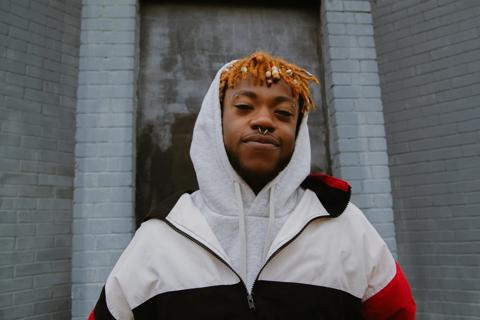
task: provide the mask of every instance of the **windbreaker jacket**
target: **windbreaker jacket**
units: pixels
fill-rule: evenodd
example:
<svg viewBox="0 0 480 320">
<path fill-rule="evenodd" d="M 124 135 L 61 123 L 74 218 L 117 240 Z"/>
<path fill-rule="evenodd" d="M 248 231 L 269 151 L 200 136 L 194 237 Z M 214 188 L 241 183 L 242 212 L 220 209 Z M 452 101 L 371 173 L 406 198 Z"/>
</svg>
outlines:
<svg viewBox="0 0 480 320">
<path fill-rule="evenodd" d="M 210 319 L 382 319 L 409 320 L 414 318 L 414 305 L 408 285 L 384 242 L 360 211 L 350 201 L 350 187 L 346 182 L 323 175 L 309 176 L 311 155 L 307 121 L 308 115 L 304 114 L 296 136 L 294 151 L 287 166 L 256 195 L 229 163 L 223 141 L 221 107 L 219 99 L 219 84 L 221 73 L 228 64 L 218 71 L 205 96 L 195 124 L 190 152 L 200 189 L 194 193 L 175 197 L 153 210 L 149 220 L 143 223 L 111 272 L 90 320 L 121 319 Z"/>
<path fill-rule="evenodd" d="M 160 208 L 143 223 L 113 269 L 89 320 L 128 319 L 334 319 L 386 319 L 405 320 L 414 319 L 415 307 L 408 284 L 383 241 L 358 208 L 349 202 L 350 188 L 346 182 L 324 175 L 314 175 L 307 178 L 302 185 L 306 192 L 275 238 L 269 251 L 267 261 L 258 275 L 251 292 L 247 288 L 229 264 L 228 259 L 201 212 L 194 205 L 189 194 L 183 194 L 170 211 L 167 207 Z"/>
</svg>

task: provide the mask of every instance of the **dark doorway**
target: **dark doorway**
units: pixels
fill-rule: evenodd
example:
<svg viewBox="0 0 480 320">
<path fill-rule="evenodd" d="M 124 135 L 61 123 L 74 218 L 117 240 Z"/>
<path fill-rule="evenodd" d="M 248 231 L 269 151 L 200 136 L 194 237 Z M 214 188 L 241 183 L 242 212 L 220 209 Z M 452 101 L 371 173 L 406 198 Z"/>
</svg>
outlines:
<svg viewBox="0 0 480 320">
<path fill-rule="evenodd" d="M 179 190 L 195 190 L 197 185 L 189 154 L 192 129 L 204 95 L 217 70 L 226 62 L 258 50 L 263 50 L 297 63 L 321 78 L 320 27 L 320 1 L 297 1 L 289 6 L 270 1 L 229 1 L 227 5 L 220 2 L 187 2 L 183 1 L 167 2 L 143 1 L 141 5 L 140 61 L 138 87 L 136 202 L 136 212 L 137 226 L 152 206 Z M 310 113 L 309 123 L 312 146 L 312 170 L 329 171 L 326 143 L 326 127 L 321 104 L 321 88 L 317 87 L 312 89 L 318 109 Z"/>
</svg>

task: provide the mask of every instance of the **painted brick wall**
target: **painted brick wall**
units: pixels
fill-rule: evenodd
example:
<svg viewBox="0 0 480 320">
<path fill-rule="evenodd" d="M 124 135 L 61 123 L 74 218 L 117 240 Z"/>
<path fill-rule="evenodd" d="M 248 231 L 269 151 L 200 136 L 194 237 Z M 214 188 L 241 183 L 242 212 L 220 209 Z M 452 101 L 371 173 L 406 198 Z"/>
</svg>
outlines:
<svg viewBox="0 0 480 320">
<path fill-rule="evenodd" d="M 365 214 L 386 241 L 394 254 L 396 249 L 392 207 L 392 201 L 382 103 L 380 91 L 376 51 L 374 42 L 371 9 L 369 1 L 354 1 L 326 0 L 322 3 L 322 17 L 321 15 L 325 72 L 325 82 L 331 140 L 332 167 L 334 175 L 344 178 L 351 183 L 353 194 L 352 201 L 363 210 Z"/>
<path fill-rule="evenodd" d="M 78 67 L 78 48 L 80 21 L 80 1 L 74 0 L 56 1 L 29 1 L 1 0 L 0 5 L 0 319 L 68 319 L 70 315 L 70 304 L 72 192 L 74 168 L 73 144 L 74 136 L 75 102 Z"/>
<path fill-rule="evenodd" d="M 76 162 L 75 179 L 73 231 L 72 290 L 72 319 L 86 319 L 98 298 L 102 287 L 115 262 L 132 237 L 134 226 L 134 207 L 135 111 L 135 86 L 137 22 L 137 5 L 135 0 L 83 0 L 81 24 L 78 99 L 77 105 L 75 158 Z"/>
<path fill-rule="evenodd" d="M 404 1 L 378 0 L 374 6 L 375 33 L 379 60 L 393 191 L 398 250 L 400 259 L 412 283 L 418 306 L 419 314 L 418 319 L 480 319 L 480 72 L 480 2 L 464 0 L 410 0 Z"/>
</svg>

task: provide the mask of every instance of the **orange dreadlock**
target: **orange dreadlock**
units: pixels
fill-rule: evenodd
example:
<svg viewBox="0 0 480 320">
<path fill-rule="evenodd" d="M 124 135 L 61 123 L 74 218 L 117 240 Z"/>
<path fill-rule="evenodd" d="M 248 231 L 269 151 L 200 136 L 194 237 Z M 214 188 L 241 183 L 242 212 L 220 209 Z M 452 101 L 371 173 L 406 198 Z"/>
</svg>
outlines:
<svg viewBox="0 0 480 320">
<path fill-rule="evenodd" d="M 294 64 L 289 63 L 278 57 L 274 57 L 267 53 L 258 51 L 246 57 L 236 61 L 225 69 L 220 78 L 220 101 L 222 104 L 226 88 L 232 88 L 239 79 L 246 79 L 249 74 L 252 77 L 255 85 L 262 85 L 266 82 L 268 86 L 273 82 L 277 82 L 282 80 L 291 87 L 293 96 L 303 102 L 301 112 L 303 113 L 310 110 L 315 107 L 307 81 L 312 81 L 319 85 L 319 80 L 306 70 Z"/>
</svg>

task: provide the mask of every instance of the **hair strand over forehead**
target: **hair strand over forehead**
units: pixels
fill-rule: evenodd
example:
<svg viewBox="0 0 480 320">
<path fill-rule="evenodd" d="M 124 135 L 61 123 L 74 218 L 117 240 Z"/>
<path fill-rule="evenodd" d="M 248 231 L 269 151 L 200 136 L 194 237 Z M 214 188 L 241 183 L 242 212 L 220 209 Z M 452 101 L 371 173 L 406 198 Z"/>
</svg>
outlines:
<svg viewBox="0 0 480 320">
<path fill-rule="evenodd" d="M 227 67 L 221 75 L 220 82 L 220 102 L 223 102 L 224 95 L 227 88 L 233 88 L 238 80 L 245 79 L 249 76 L 253 79 L 255 85 L 263 85 L 282 80 L 291 87 L 293 96 L 303 102 L 301 113 L 307 112 L 315 107 L 309 87 L 308 82 L 311 81 L 319 85 L 319 80 L 309 72 L 297 65 L 288 62 L 278 57 L 274 57 L 265 52 L 257 51 L 248 56 L 236 61 Z"/>
</svg>

